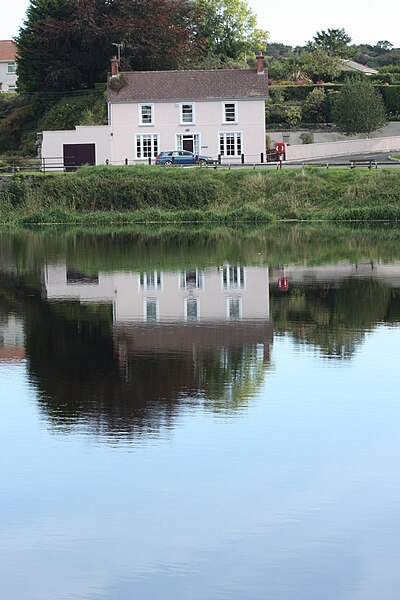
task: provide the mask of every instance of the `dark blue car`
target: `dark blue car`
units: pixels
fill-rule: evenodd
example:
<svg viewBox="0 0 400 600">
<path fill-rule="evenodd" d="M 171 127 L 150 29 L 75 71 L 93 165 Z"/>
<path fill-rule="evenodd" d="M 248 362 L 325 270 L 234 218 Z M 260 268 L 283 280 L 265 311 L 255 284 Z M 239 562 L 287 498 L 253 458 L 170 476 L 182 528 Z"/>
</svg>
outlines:
<svg viewBox="0 0 400 600">
<path fill-rule="evenodd" d="M 213 160 L 212 157 L 201 155 L 196 156 L 195 154 L 189 151 L 185 150 L 176 150 L 172 151 L 161 152 L 156 158 L 156 164 L 168 166 L 173 164 L 178 165 L 194 165 L 198 164 L 201 166 L 208 164 L 213 164 Z"/>
</svg>

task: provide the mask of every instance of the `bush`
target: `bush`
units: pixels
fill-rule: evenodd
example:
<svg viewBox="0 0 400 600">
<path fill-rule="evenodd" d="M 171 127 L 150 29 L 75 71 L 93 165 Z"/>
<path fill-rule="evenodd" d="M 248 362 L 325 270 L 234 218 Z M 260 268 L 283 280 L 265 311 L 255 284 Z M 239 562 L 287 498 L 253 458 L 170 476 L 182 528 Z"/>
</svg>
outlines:
<svg viewBox="0 0 400 600">
<path fill-rule="evenodd" d="M 383 73 L 381 74 L 371 75 L 369 78 L 370 82 L 371 81 L 375 84 L 386 84 L 384 83 L 392 84 L 396 84 L 396 77 L 394 74 L 388 73 Z"/>
<path fill-rule="evenodd" d="M 47 131 L 65 129 L 74 129 L 76 125 L 85 124 L 103 124 L 106 111 L 106 103 L 104 97 L 98 93 L 91 92 L 80 96 L 65 97 L 51 107 L 39 121 L 38 126 L 39 131 Z M 104 107 L 102 111 L 102 104 Z"/>
<path fill-rule="evenodd" d="M 317 87 L 310 92 L 305 101 L 303 107 L 303 114 L 306 120 L 311 123 L 322 123 L 326 122 L 326 95 L 323 88 Z"/>
<path fill-rule="evenodd" d="M 400 113 L 400 85 L 388 86 L 382 85 L 384 86 L 377 86 L 377 90 L 379 91 L 383 98 L 386 110 L 389 116 L 392 117 Z"/>
<path fill-rule="evenodd" d="M 27 130 L 31 129 L 31 125 L 33 121 L 33 115 L 31 105 L 16 105 L 7 115 L 4 119 L 0 121 L 0 153 L 11 152 L 16 153 L 20 151 L 21 139 L 22 134 Z"/>
<path fill-rule="evenodd" d="M 314 136 L 312 132 L 303 132 L 300 136 L 300 138 L 302 142 L 302 144 L 310 144 L 314 142 Z"/>
<path fill-rule="evenodd" d="M 365 78 L 362 80 L 349 79 L 344 85 L 334 104 L 334 117 L 340 131 L 348 135 L 360 133 L 364 133 L 368 134 L 377 129 L 386 123 L 387 118 L 382 97 L 370 81 Z"/>
</svg>

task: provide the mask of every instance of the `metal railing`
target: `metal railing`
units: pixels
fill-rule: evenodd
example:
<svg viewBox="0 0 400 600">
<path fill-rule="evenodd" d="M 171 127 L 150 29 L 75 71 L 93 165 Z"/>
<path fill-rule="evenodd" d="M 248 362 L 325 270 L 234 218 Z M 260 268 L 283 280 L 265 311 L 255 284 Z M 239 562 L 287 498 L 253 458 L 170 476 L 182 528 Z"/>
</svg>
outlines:
<svg viewBox="0 0 400 600">
<path fill-rule="evenodd" d="M 220 155 L 210 163 L 200 168 L 225 169 L 258 169 L 273 168 L 277 169 L 296 168 L 322 168 L 327 169 L 338 168 L 357 169 L 362 168 L 370 170 L 380 167 L 400 168 L 400 162 L 387 160 L 383 161 L 369 160 L 351 160 L 336 162 L 325 161 L 315 162 L 277 160 L 274 152 L 266 155 L 261 154 L 260 160 L 250 160 L 243 154 L 232 161 Z M 59 172 L 74 171 L 85 165 L 73 165 L 65 164 L 63 157 L 48 157 L 40 159 L 25 159 L 18 157 L 0 157 L 0 175 L 10 175 L 22 172 L 39 172 L 43 174 Z M 105 165 L 115 166 L 154 165 L 156 159 L 150 157 L 141 161 L 124 159 L 120 161 L 112 162 L 107 159 Z M 195 168 L 199 165 L 180 165 L 172 165 L 176 168 Z"/>
<path fill-rule="evenodd" d="M 34 171 L 38 171 L 40 166 L 40 162 L 36 157 L 35 159 L 22 157 L 0 157 L 0 174 L 11 174 L 21 172 Z"/>
</svg>

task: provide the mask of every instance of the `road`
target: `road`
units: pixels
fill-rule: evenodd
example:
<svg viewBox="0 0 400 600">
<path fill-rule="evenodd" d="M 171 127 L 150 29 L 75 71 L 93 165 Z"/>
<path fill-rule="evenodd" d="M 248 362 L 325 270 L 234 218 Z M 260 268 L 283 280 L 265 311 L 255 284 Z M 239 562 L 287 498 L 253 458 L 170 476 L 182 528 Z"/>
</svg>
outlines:
<svg viewBox="0 0 400 600">
<path fill-rule="evenodd" d="M 366 163 L 372 162 L 372 168 L 375 168 L 375 162 L 379 168 L 400 168 L 400 160 L 390 160 L 390 156 L 395 152 L 382 152 L 381 153 L 357 154 L 316 159 L 290 162 L 283 161 L 282 166 L 283 169 L 294 168 L 302 168 L 303 165 L 320 165 L 324 167 L 328 166 L 333 168 L 337 167 L 346 168 L 350 168 L 352 162 L 361 162 L 358 168 L 367 168 Z M 227 164 L 218 165 L 218 168 L 228 169 L 249 168 L 259 168 L 279 169 L 279 163 L 273 162 L 260 164 L 262 163 L 250 164 L 252 163 L 240 164 L 236 163 L 231 165 Z M 217 168 L 215 167 L 207 167 L 210 168 Z"/>
<path fill-rule="evenodd" d="M 333 164 L 338 164 L 349 163 L 355 161 L 361 161 L 365 162 L 370 161 L 381 163 L 382 162 L 390 162 L 394 166 L 400 164 L 395 161 L 390 161 L 390 157 L 394 152 L 382 152 L 378 153 L 362 154 L 357 154 L 341 156 L 337 156 L 328 158 L 300 161 L 305 164 L 322 164 L 326 163 Z"/>
</svg>

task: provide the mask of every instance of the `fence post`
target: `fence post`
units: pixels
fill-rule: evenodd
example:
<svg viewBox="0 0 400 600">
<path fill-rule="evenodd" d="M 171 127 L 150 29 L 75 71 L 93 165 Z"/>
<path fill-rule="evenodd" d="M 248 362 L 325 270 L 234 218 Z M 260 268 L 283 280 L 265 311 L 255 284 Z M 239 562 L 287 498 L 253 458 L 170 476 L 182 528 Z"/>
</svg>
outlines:
<svg viewBox="0 0 400 600">
<path fill-rule="evenodd" d="M 245 160 L 244 154 L 241 154 L 241 164 L 244 164 L 244 158 Z"/>
<path fill-rule="evenodd" d="M 264 163 L 264 154 L 265 153 L 261 152 L 261 163 Z"/>
<path fill-rule="evenodd" d="M 151 165 L 152 164 L 151 157 L 150 155 L 148 158 L 148 164 Z"/>
<path fill-rule="evenodd" d="M 106 165 L 109 165 L 109 159 L 107 158 L 105 162 Z"/>
<path fill-rule="evenodd" d="M 221 154 L 219 154 L 218 157 L 218 164 L 221 165 Z"/>
<path fill-rule="evenodd" d="M 128 160 L 129 159 L 125 158 L 125 166 L 129 165 L 128 164 Z"/>
</svg>

